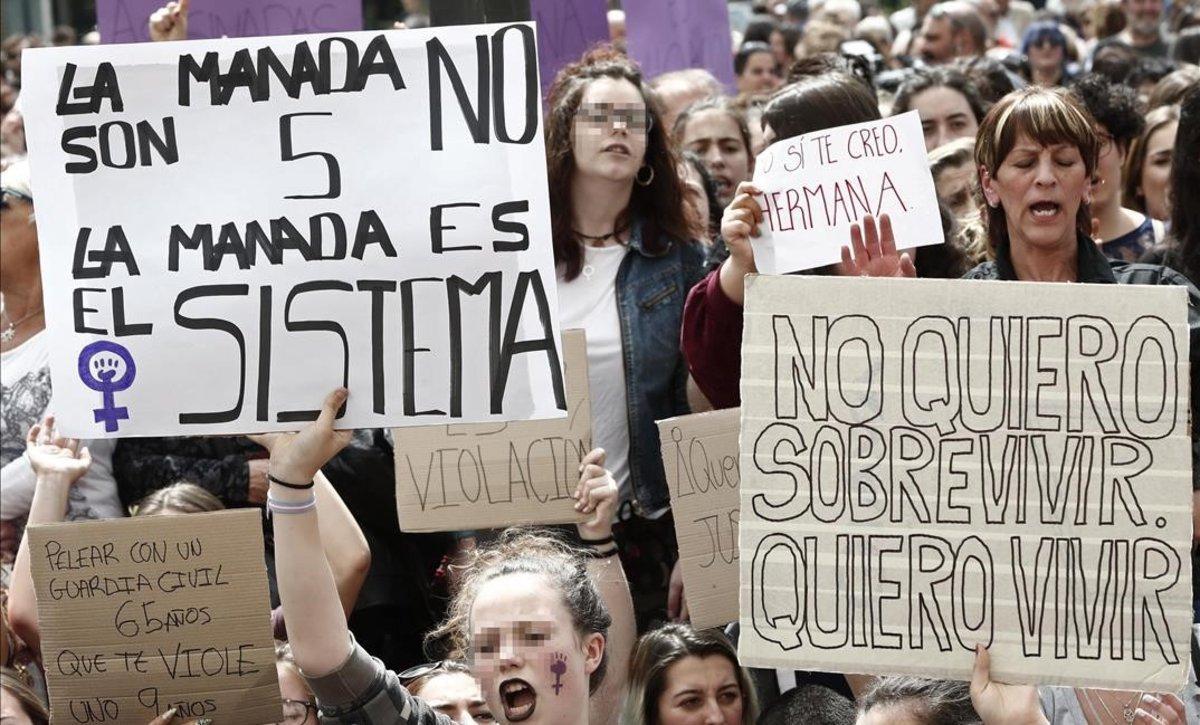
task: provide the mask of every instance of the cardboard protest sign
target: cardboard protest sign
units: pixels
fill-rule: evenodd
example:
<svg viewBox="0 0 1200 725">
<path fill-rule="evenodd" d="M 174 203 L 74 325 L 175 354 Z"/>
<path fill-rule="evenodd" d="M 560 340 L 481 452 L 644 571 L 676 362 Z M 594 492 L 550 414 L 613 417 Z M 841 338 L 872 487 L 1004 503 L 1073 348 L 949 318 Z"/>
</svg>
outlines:
<svg viewBox="0 0 1200 725">
<path fill-rule="evenodd" d="M 452 531 L 505 527 L 515 525 L 565 523 L 581 520 L 571 497 L 578 483 L 580 462 L 592 448 L 592 438 L 586 343 L 584 330 L 566 330 L 563 339 L 568 412 L 567 418 L 541 421 L 398 428 L 393 429 L 399 526 L 405 532 Z"/>
<path fill-rule="evenodd" d="M 738 595 L 739 569 L 738 560 L 739 474 L 738 457 L 740 410 L 735 408 L 684 416 L 658 421 L 664 466 L 669 489 L 686 597 L 692 625 L 698 629 L 722 626 L 738 618 Z"/>
<path fill-rule="evenodd" d="M 276 671 L 260 513 L 256 508 L 179 516 L 161 516 L 30 526 L 28 532 L 52 722 L 102 722 L 120 725 L 143 725 L 169 709 L 178 706 L 177 717 L 187 720 L 204 717 L 223 723 L 254 725 L 281 720 L 282 709 Z"/>
<path fill-rule="evenodd" d="M 192 0 L 189 7 L 188 34 L 190 39 L 236 38 L 343 31 L 357 31 L 363 28 L 362 3 L 358 0 L 274 0 L 267 2 L 240 0 Z M 148 20 L 150 15 L 166 3 L 161 0 L 96 0 L 97 26 L 102 43 L 129 43 L 149 41 Z"/>
<path fill-rule="evenodd" d="M 608 41 L 609 37 L 605 1 L 601 0 L 530 0 L 532 16 L 538 27 L 539 66 L 543 95 L 548 91 L 557 73 L 567 64 L 578 60 L 586 50 L 595 44 Z"/>
<path fill-rule="evenodd" d="M 759 237 L 751 239 L 758 271 L 764 274 L 780 274 L 814 268 L 839 261 L 842 246 L 850 244 L 850 227 L 867 215 L 889 214 L 899 247 L 912 247 L 943 243 L 937 197 L 929 167 L 918 113 L 914 111 L 881 120 L 838 127 L 778 141 L 763 151 L 756 160 L 754 182 L 763 193 L 758 199 L 765 215 Z"/>
<path fill-rule="evenodd" d="M 740 660 L 752 666 L 970 679 L 976 643 L 990 645 L 992 678 L 1006 682 L 1177 692 L 1185 681 L 1191 631 L 1192 462 L 1189 429 L 1189 347 L 1186 294 L 1182 287 L 813 277 L 748 277 L 742 379 Z"/>
<path fill-rule="evenodd" d="M 351 389 L 341 428 L 553 418 L 565 414 L 534 28 L 529 23 L 319 36 L 43 49 L 26 56 L 23 87 L 39 233 L 54 400 L 64 432 L 74 436 L 199 435 L 293 429 L 315 417 L 317 403 L 336 385 Z"/>
<path fill-rule="evenodd" d="M 646 78 L 652 78 L 666 72 L 691 68 L 701 68 L 709 71 L 729 89 L 735 88 L 732 61 L 732 38 L 729 22 L 729 12 L 726 0 L 624 0 L 621 4 L 626 16 L 628 54 L 640 64 Z"/>
</svg>

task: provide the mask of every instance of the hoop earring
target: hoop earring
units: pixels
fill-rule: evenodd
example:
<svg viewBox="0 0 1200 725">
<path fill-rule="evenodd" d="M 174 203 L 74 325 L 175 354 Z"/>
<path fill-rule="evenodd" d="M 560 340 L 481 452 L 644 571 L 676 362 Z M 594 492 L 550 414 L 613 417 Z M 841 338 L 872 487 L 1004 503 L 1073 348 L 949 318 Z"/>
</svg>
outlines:
<svg viewBox="0 0 1200 725">
<path fill-rule="evenodd" d="M 640 185 L 644 187 L 648 186 L 653 182 L 655 174 L 654 168 L 648 164 L 644 164 L 639 170 L 634 180 Z M 649 175 L 644 181 L 642 178 L 642 171 L 649 169 Z"/>
</svg>

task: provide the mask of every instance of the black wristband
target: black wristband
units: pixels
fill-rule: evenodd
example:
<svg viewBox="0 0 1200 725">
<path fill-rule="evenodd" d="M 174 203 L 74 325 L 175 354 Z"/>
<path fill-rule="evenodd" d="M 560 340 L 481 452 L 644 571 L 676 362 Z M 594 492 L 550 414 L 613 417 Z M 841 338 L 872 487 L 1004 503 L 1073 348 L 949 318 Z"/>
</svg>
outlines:
<svg viewBox="0 0 1200 725">
<path fill-rule="evenodd" d="M 589 547 L 595 547 L 615 542 L 614 541 L 614 537 L 610 534 L 609 536 L 601 539 L 587 539 L 580 536 L 579 539 L 582 544 Z"/>
<path fill-rule="evenodd" d="M 289 489 L 298 490 L 305 490 L 312 489 L 315 485 L 315 481 L 311 481 L 304 485 L 288 483 L 277 478 L 268 472 L 267 477 L 269 482 L 276 484 Z"/>
</svg>

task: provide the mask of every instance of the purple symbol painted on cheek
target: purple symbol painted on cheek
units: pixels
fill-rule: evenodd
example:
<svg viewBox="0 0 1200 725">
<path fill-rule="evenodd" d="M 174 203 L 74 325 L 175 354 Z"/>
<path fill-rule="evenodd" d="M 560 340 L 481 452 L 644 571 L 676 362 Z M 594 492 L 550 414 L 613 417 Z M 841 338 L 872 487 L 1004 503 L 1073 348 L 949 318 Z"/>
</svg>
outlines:
<svg viewBox="0 0 1200 725">
<path fill-rule="evenodd" d="M 132 384 L 136 376 L 136 367 L 133 359 L 127 348 L 114 342 L 102 340 L 87 345 L 81 352 L 78 361 L 78 374 L 84 385 L 91 389 L 102 393 L 102 406 L 94 410 L 95 422 L 104 422 L 106 432 L 115 432 L 118 428 L 118 421 L 129 418 L 128 408 L 121 406 L 115 406 L 114 393 L 128 389 Z M 123 374 L 117 378 L 118 372 Z"/>
<path fill-rule="evenodd" d="M 564 685 L 561 682 L 562 675 L 566 673 L 567 669 L 566 656 L 562 653 L 555 653 L 549 670 L 555 675 L 555 682 L 553 686 L 556 695 L 560 694 L 561 689 Z"/>
</svg>

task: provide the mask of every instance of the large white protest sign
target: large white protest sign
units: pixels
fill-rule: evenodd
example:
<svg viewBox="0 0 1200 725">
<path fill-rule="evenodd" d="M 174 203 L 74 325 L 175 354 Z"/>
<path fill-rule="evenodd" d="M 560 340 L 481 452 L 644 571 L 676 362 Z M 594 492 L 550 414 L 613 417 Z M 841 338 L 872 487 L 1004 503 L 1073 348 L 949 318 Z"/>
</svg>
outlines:
<svg viewBox="0 0 1200 725">
<path fill-rule="evenodd" d="M 975 644 L 991 645 L 993 677 L 1002 681 L 1175 691 L 1185 683 L 1192 619 L 1190 550 L 1192 542 L 1189 352 L 1186 293 L 1181 287 L 760 276 L 747 279 L 742 388 L 740 546 L 740 659 L 745 665 L 970 679 Z"/>
<path fill-rule="evenodd" d="M 840 261 L 841 246 L 850 244 L 850 227 L 867 215 L 888 214 L 900 247 L 912 247 L 943 243 L 936 191 L 929 170 L 919 115 L 914 111 L 890 118 L 828 129 L 778 141 L 763 151 L 756 160 L 754 182 L 763 193 L 757 199 L 765 215 L 759 237 L 751 239 L 758 271 L 765 274 L 779 274 L 805 270 Z"/>
<path fill-rule="evenodd" d="M 364 427 L 551 418 L 566 415 L 533 25 L 513 25 L 38 50 L 25 56 L 22 95 L 29 136 L 55 400 L 53 406 L 65 431 L 78 436 L 205 434 L 288 429 L 314 417 L 316 404 L 336 385 L 352 391 L 340 426 Z"/>
</svg>

